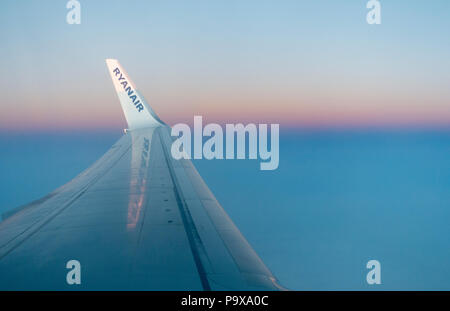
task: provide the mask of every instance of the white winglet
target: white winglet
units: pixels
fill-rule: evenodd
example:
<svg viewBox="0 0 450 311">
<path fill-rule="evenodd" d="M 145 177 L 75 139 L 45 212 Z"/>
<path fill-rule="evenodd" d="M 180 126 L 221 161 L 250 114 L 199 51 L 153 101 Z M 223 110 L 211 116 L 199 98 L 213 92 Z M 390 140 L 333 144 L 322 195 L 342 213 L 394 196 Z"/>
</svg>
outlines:
<svg viewBox="0 0 450 311">
<path fill-rule="evenodd" d="M 121 105 L 130 130 L 141 128 L 158 126 L 164 124 L 154 112 L 137 89 L 135 85 L 121 65 L 116 59 L 106 59 L 106 63 Z"/>
</svg>

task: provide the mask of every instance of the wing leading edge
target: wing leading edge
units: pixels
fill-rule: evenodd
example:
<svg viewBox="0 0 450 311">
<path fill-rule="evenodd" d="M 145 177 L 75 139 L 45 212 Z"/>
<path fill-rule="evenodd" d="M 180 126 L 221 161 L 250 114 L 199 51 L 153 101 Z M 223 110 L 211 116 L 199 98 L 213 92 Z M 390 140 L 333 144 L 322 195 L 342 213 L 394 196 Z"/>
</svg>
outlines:
<svg viewBox="0 0 450 311">
<path fill-rule="evenodd" d="M 138 91 L 118 62 L 114 60 L 106 61 L 128 123 L 129 131 L 113 145 L 111 149 L 88 169 L 71 181 L 40 200 L 33 202 L 6 215 L 0 225 L 0 289 L 5 290 L 231 290 L 278 290 L 283 289 L 242 235 L 215 198 L 189 160 L 174 160 L 170 154 L 171 143 L 170 128 L 159 119 Z M 68 285 L 66 278 L 67 271 L 66 263 L 71 260 L 78 260 L 81 266 L 81 285 Z M 118 67 L 124 79 L 114 82 Z M 137 107 L 141 102 L 144 108 L 140 111 Z M 125 80 L 127 85 L 119 84 Z"/>
</svg>

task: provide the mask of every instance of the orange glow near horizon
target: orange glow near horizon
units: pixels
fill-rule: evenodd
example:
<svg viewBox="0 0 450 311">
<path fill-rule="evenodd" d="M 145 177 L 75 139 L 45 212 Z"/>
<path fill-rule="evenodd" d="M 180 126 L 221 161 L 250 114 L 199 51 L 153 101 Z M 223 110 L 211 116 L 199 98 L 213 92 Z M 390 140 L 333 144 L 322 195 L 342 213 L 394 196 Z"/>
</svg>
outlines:
<svg viewBox="0 0 450 311">
<path fill-rule="evenodd" d="M 293 97 L 286 96 L 276 99 L 274 94 L 268 94 L 264 97 L 246 97 L 242 99 L 236 98 L 212 97 L 190 96 L 182 106 L 172 99 L 154 98 L 152 106 L 161 119 L 170 125 L 177 123 L 192 124 L 194 115 L 202 115 L 205 123 L 277 123 L 289 127 L 320 127 L 337 126 L 341 127 L 366 126 L 445 126 L 450 125 L 450 110 L 445 100 L 430 100 L 428 105 L 421 104 L 421 98 L 410 100 L 402 98 L 374 98 L 367 100 L 362 97 L 358 100 L 349 96 L 341 96 L 341 99 L 323 95 L 297 99 Z M 117 99 L 113 97 L 109 100 L 102 99 L 95 101 L 91 104 L 76 105 L 76 100 L 72 100 L 73 104 L 69 104 L 59 109 L 47 109 L 57 104 L 58 100 L 41 104 L 37 101 L 33 102 L 30 108 L 23 110 L 24 105 L 13 107 L 0 115 L 0 131 L 29 130 L 73 130 L 96 129 L 121 129 L 126 127 L 126 122 Z M 391 105 L 386 103 L 393 101 L 396 103 Z"/>
</svg>

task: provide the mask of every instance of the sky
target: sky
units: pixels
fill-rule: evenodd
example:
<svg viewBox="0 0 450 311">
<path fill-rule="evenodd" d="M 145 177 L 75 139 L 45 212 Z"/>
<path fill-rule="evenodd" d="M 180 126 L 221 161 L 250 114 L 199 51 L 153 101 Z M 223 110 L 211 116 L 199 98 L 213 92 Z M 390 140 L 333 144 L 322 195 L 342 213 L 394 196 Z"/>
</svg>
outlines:
<svg viewBox="0 0 450 311">
<path fill-rule="evenodd" d="M 230 123 L 244 122 L 263 123 L 277 123 L 289 127 L 393 127 L 448 127 L 450 123 L 450 36 L 449 0 L 422 1 L 391 0 L 381 2 L 382 25 L 369 25 L 366 21 L 366 0 L 337 1 L 325 0 L 302 1 L 145 1 L 81 0 L 81 25 L 66 24 L 66 1 L 2 1 L 0 13 L 0 72 L 0 132 L 21 131 L 125 128 L 126 124 L 104 62 L 105 58 L 117 58 L 128 72 L 149 103 L 163 120 L 172 125 L 179 122 L 191 123 L 194 115 L 202 115 L 207 122 Z"/>
</svg>

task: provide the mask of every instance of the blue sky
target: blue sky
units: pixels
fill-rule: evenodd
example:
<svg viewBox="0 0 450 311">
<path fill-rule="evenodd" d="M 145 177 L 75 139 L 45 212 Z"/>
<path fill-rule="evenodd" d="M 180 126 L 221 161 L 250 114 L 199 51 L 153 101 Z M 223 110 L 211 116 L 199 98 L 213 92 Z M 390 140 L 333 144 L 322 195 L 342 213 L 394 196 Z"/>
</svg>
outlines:
<svg viewBox="0 0 450 311">
<path fill-rule="evenodd" d="M 0 129 L 95 128 L 117 128 L 125 124 L 104 63 L 105 58 L 118 58 L 157 113 L 170 123 L 191 121 L 193 115 L 199 114 L 218 122 L 243 121 L 284 123 L 291 126 L 370 125 L 448 125 L 450 121 L 450 59 L 448 1 L 382 1 L 382 25 L 366 24 L 366 1 L 143 1 L 81 1 L 81 25 L 66 24 L 66 1 L 4 1 L 0 15 L 0 37 L 2 41 L 0 89 L 4 97 L 0 106 Z"/>
</svg>

